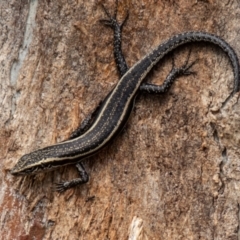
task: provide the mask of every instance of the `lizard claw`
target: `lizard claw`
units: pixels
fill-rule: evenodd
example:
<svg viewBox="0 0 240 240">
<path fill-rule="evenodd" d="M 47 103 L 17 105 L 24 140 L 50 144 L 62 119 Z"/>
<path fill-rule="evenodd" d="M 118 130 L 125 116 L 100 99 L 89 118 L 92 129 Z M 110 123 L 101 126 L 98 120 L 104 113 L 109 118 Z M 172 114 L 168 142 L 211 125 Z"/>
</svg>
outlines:
<svg viewBox="0 0 240 240">
<path fill-rule="evenodd" d="M 55 183 L 55 186 L 53 187 L 54 191 L 56 191 L 60 193 L 61 193 L 68 189 L 69 187 L 68 183 L 70 182 L 58 182 L 60 183 Z"/>
<path fill-rule="evenodd" d="M 113 29 L 117 26 L 121 29 L 123 27 L 129 16 L 129 12 L 127 10 L 127 13 L 124 19 L 121 23 L 118 23 L 117 18 L 118 1 L 119 0 L 116 0 L 116 4 L 113 16 L 111 16 L 111 15 L 102 3 L 101 5 L 104 11 L 108 18 L 109 19 L 100 19 L 99 21 L 105 25 L 108 26 L 112 27 Z"/>
<path fill-rule="evenodd" d="M 189 64 L 189 61 L 191 53 L 191 48 L 188 53 L 187 57 L 184 63 L 181 67 L 177 68 L 175 65 L 174 56 L 172 59 L 172 68 L 171 72 L 177 71 L 179 74 L 180 75 L 186 75 L 186 76 L 194 74 L 195 76 L 196 72 L 194 71 L 189 70 L 198 62 L 198 59 L 197 59 Z"/>
</svg>

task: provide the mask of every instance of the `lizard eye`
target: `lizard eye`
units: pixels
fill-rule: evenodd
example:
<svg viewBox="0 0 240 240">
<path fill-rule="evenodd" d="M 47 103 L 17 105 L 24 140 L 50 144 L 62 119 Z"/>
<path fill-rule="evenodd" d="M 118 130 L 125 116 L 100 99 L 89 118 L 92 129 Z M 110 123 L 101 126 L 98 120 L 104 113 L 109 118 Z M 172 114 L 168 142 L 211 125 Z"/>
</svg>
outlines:
<svg viewBox="0 0 240 240">
<path fill-rule="evenodd" d="M 26 168 L 25 173 L 29 174 L 33 172 L 34 172 L 34 168 L 33 167 L 28 169 L 27 170 Z"/>
<path fill-rule="evenodd" d="M 34 167 L 27 169 L 23 172 L 26 174 L 32 174 L 36 172 L 36 170 L 37 172 L 39 168 L 37 167 Z"/>
</svg>

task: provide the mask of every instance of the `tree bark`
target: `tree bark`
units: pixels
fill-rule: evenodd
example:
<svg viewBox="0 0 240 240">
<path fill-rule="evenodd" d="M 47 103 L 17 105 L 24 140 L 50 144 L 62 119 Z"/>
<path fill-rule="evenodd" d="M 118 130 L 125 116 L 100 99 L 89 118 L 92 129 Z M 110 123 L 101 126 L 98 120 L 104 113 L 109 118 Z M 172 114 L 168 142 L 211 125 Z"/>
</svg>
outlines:
<svg viewBox="0 0 240 240">
<path fill-rule="evenodd" d="M 0 2 L 0 64 L 1 68 L 0 75 L 0 185 L 0 232 L 4 239 L 157 239 L 240 239 L 239 225 L 240 151 L 240 106 L 237 93 L 222 109 L 221 105 L 233 88 L 233 74 L 229 60 L 222 50 L 210 44 L 189 44 L 175 51 L 158 64 L 147 78 L 148 82 L 161 83 L 171 69 L 171 59 L 173 55 L 177 66 L 182 66 L 191 48 L 191 61 L 198 60 L 193 69 L 197 74 L 180 78 L 165 95 L 140 95 L 127 126 L 114 142 L 99 153 L 83 161 L 90 176 L 90 182 L 60 194 L 53 191 L 54 183 L 75 178 L 78 174 L 73 166 L 64 167 L 54 171 L 26 177 L 13 177 L 9 171 L 16 163 L 21 156 L 36 149 L 65 140 L 86 116 L 91 113 L 117 82 L 119 78 L 113 56 L 113 37 L 112 30 L 103 26 L 98 20 L 105 18 L 100 2 L 113 14 L 115 6 L 115 1 L 41 1 L 13 0 Z M 240 10 L 238 1 L 196 1 L 143 1 L 131 1 L 119 1 L 118 14 L 119 21 L 123 20 L 128 10 L 129 18 L 123 30 L 123 50 L 129 67 L 134 64 L 160 43 L 178 33 L 197 30 L 215 34 L 226 40 L 240 56 L 239 16 Z"/>
</svg>

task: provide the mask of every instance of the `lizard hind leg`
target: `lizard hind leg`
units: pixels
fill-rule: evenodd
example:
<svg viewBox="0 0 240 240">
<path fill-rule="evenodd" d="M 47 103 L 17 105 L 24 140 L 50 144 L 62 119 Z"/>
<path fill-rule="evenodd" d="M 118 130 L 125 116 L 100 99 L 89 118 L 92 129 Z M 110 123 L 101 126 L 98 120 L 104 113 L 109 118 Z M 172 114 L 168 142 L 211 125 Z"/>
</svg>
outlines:
<svg viewBox="0 0 240 240">
<path fill-rule="evenodd" d="M 172 85 L 177 79 L 178 78 L 182 76 L 187 76 L 192 74 L 196 74 L 195 72 L 190 70 L 195 64 L 196 64 L 197 60 L 193 61 L 194 62 L 189 63 L 190 56 L 191 54 L 191 50 L 190 50 L 184 63 L 181 67 L 176 67 L 175 65 L 174 56 L 172 59 L 172 68 L 170 72 L 167 77 L 161 85 L 157 85 L 149 83 L 142 83 L 139 89 L 141 92 L 145 92 L 153 94 L 161 94 L 167 92 Z"/>
<path fill-rule="evenodd" d="M 117 20 L 117 17 L 118 1 L 116 0 L 116 5 L 113 16 L 111 16 L 111 15 L 105 7 L 103 4 L 102 7 L 104 11 L 108 18 L 109 19 L 101 19 L 100 22 L 107 26 L 111 27 L 112 30 L 113 28 L 114 36 L 114 55 L 115 61 L 121 78 L 126 72 L 127 72 L 128 68 L 125 58 L 123 54 L 121 45 L 122 41 L 122 31 L 123 27 L 127 20 L 129 15 L 128 12 L 123 21 L 120 24 Z"/>
<path fill-rule="evenodd" d="M 108 18 L 109 19 L 104 19 L 100 20 L 104 25 L 109 26 L 113 29 L 114 33 L 114 53 L 115 61 L 118 67 L 121 76 L 125 74 L 128 69 L 126 62 L 121 49 L 121 36 L 122 28 L 128 17 L 128 13 L 124 20 L 120 24 L 117 20 L 117 17 L 118 1 L 116 0 L 116 4 L 113 16 L 112 16 L 104 6 L 102 3 L 102 7 L 104 11 Z M 83 121 L 79 127 L 74 131 L 73 131 L 68 139 L 69 140 L 76 138 L 80 136 L 86 132 L 91 126 L 99 112 L 99 110 L 101 106 L 102 100 L 94 111 L 93 113 L 88 115 Z"/>
</svg>

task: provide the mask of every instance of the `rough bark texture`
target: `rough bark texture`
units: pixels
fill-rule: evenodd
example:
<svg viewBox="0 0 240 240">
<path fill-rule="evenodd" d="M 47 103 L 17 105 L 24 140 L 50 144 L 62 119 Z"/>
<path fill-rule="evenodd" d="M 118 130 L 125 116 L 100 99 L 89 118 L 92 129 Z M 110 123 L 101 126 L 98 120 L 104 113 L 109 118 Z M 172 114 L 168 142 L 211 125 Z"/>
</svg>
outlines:
<svg viewBox="0 0 240 240">
<path fill-rule="evenodd" d="M 137 100 L 135 108 L 126 128 L 114 142 L 98 154 L 88 159 L 84 163 L 91 178 L 89 183 L 61 194 L 52 191 L 55 182 L 76 177 L 77 173 L 72 166 L 43 174 L 19 178 L 11 176 L 9 171 L 22 155 L 36 149 L 64 140 L 97 105 L 118 81 L 118 77 L 112 51 L 112 31 L 100 24 L 98 20 L 105 17 L 99 1 L 60 1 L 12 0 L 0 2 L 0 181 L 0 234 L 5 239 L 154 239 L 229 239 L 234 240 L 240 238 L 239 222 L 240 168 L 240 106 L 235 95 L 224 109 L 218 109 L 233 87 L 233 76 L 231 66 L 226 56 L 219 48 L 206 44 L 190 44 L 174 52 L 177 65 L 181 65 L 185 60 L 189 49 L 192 49 L 191 60 L 198 59 L 194 69 L 198 74 L 179 79 L 167 94 L 160 96 L 141 95 Z M 123 19 L 128 8 L 130 16 L 123 32 L 123 48 L 129 67 L 160 43 L 173 35 L 185 31 L 200 30 L 216 34 L 228 41 L 240 57 L 239 15 L 240 11 L 239 0 L 205 1 L 190 0 L 170 1 L 129 0 L 119 2 L 118 20 Z M 148 77 L 148 81 L 160 84 L 171 69 L 171 57 L 166 57 Z M 114 1 L 102 1 L 112 14 L 114 10 Z"/>
</svg>

